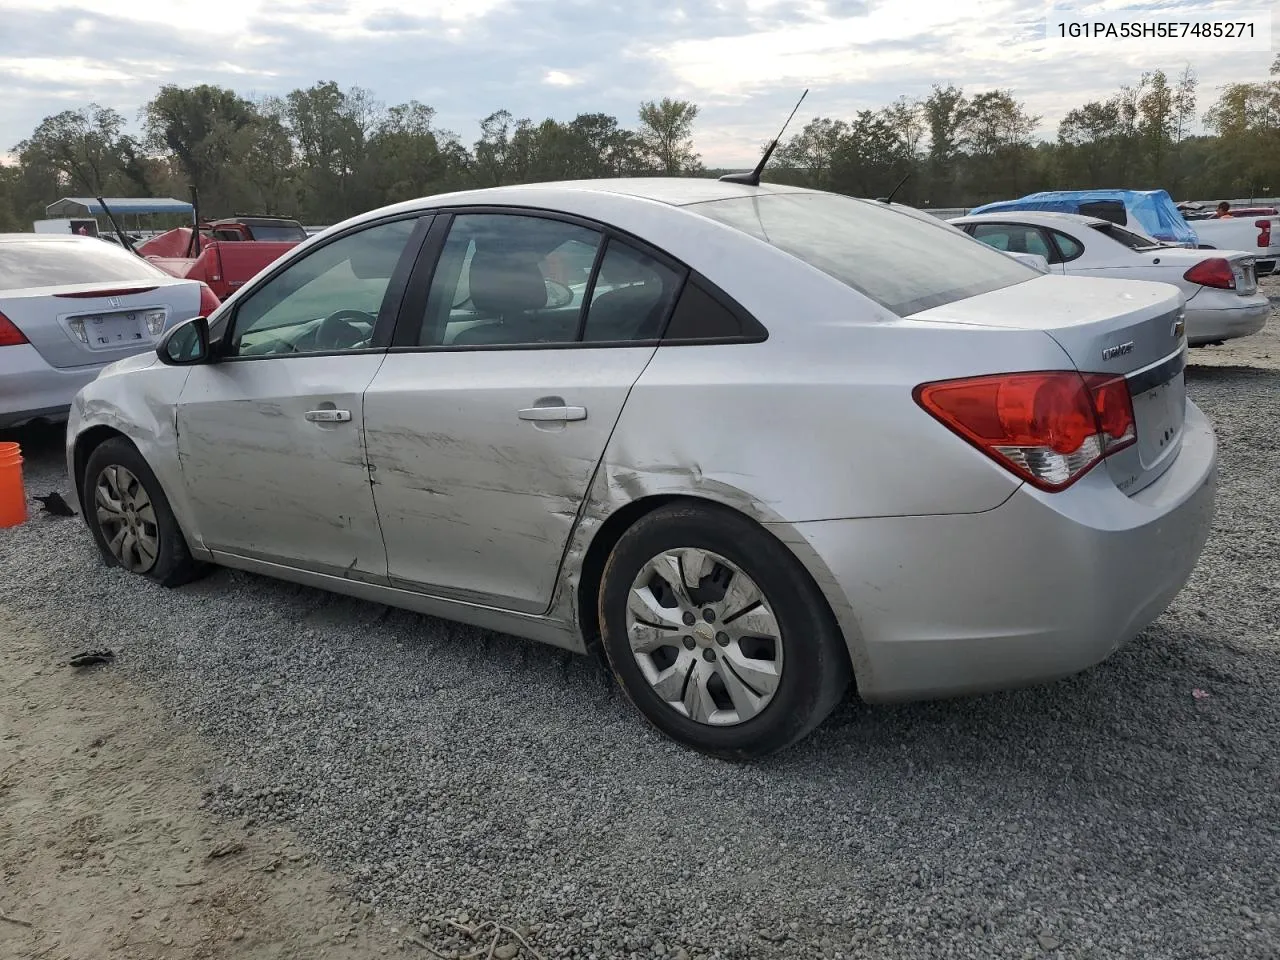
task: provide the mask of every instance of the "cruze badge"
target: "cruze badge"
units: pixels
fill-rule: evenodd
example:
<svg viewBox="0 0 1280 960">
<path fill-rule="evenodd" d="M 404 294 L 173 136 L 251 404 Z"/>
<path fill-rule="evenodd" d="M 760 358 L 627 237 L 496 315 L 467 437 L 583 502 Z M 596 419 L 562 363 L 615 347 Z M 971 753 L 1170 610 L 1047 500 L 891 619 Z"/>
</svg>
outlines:
<svg viewBox="0 0 1280 960">
<path fill-rule="evenodd" d="M 1133 341 L 1129 341 L 1124 343 L 1104 348 L 1102 352 L 1102 359 L 1106 361 L 1129 354 L 1133 351 L 1135 345 Z"/>
</svg>

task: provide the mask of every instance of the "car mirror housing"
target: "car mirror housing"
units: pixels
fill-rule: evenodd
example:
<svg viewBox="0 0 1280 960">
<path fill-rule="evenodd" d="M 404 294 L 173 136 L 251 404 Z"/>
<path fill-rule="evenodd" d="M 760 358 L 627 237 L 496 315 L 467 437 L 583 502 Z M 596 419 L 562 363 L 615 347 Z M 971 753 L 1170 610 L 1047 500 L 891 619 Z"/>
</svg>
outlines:
<svg viewBox="0 0 1280 960">
<path fill-rule="evenodd" d="M 161 362 L 167 365 L 190 365 L 208 362 L 211 356 L 208 319 L 202 315 L 174 326 L 164 334 L 157 346 L 156 351 Z"/>
</svg>

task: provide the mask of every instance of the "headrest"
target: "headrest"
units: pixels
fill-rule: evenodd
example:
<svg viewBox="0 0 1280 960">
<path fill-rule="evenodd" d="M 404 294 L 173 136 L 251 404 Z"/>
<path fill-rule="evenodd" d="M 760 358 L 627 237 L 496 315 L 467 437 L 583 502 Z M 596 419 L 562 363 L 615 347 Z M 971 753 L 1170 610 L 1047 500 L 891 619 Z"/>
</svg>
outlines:
<svg viewBox="0 0 1280 960">
<path fill-rule="evenodd" d="M 535 254 L 481 247 L 475 251 L 471 261 L 469 275 L 469 292 L 476 311 L 485 315 L 503 317 L 546 307 L 548 300 L 548 291 Z"/>
</svg>

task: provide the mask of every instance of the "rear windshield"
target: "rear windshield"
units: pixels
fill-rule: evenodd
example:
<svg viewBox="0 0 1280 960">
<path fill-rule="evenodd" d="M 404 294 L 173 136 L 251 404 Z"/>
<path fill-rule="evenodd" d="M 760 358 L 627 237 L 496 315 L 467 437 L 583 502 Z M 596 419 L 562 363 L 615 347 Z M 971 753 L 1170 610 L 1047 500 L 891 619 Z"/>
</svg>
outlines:
<svg viewBox="0 0 1280 960">
<path fill-rule="evenodd" d="M 1095 230 L 1136 251 L 1145 251 L 1160 248 L 1162 245 L 1150 238 L 1145 237 L 1127 230 L 1112 223 L 1094 223 L 1089 225 Z"/>
<path fill-rule="evenodd" d="M 84 283 L 149 280 L 166 275 L 143 259 L 116 246 L 97 239 L 80 240 L 21 240 L 0 242 L 0 289 L 16 289 Z"/>
<path fill-rule="evenodd" d="M 738 198 L 693 204 L 683 208 L 738 229 L 793 255 L 863 294 L 900 317 L 1037 278 L 1040 273 L 927 214 L 910 214 L 885 204 L 826 193 L 797 193 Z"/>
</svg>

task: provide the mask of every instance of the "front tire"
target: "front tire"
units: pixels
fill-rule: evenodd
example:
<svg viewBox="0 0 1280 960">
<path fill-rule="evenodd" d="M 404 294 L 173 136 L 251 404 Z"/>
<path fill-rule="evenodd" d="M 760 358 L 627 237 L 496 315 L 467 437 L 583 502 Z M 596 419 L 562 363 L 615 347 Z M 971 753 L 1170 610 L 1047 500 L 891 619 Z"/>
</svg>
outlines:
<svg viewBox="0 0 1280 960">
<path fill-rule="evenodd" d="M 137 449 L 127 439 L 116 437 L 106 441 L 93 450 L 87 461 L 81 486 L 84 493 L 84 516 L 107 565 L 118 566 L 168 587 L 178 586 L 200 577 L 207 568 L 191 556 L 187 543 L 157 478 Z"/>
<path fill-rule="evenodd" d="M 851 668 L 843 639 L 824 598 L 797 559 L 769 532 L 725 507 L 682 503 L 664 506 L 643 517 L 620 537 L 605 565 L 598 612 L 605 653 L 614 674 L 630 700 L 654 726 L 675 741 L 698 751 L 727 760 L 751 760 L 782 750 L 808 735 L 825 719 L 848 688 Z"/>
</svg>

